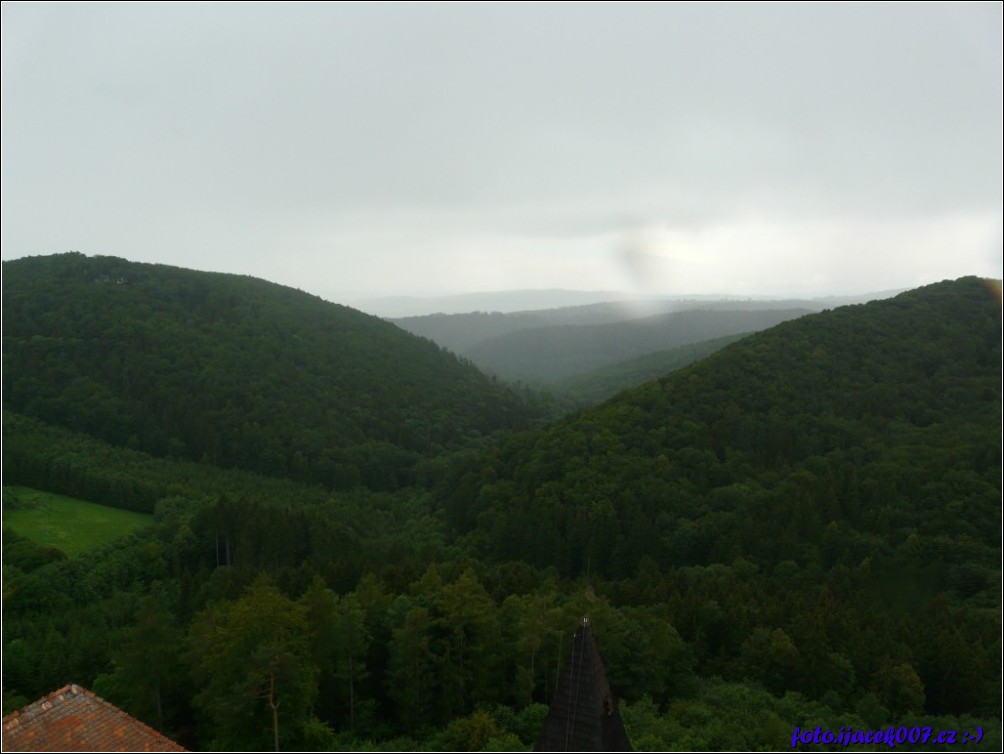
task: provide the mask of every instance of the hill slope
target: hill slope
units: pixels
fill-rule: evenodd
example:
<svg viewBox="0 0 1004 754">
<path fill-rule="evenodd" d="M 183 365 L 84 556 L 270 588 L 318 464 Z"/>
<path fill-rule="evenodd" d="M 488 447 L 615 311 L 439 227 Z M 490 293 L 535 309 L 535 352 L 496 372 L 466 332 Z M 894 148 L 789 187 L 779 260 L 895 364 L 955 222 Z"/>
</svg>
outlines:
<svg viewBox="0 0 1004 754">
<path fill-rule="evenodd" d="M 7 409 L 157 455 L 185 458 L 343 487 L 360 483 L 387 488 L 403 482 L 415 457 L 525 422 L 530 414 L 521 400 L 429 341 L 417 338 L 382 320 L 283 286 L 247 277 L 201 272 L 74 253 L 3 262 L 4 397 Z"/>
<path fill-rule="evenodd" d="M 639 386 L 699 360 L 744 337 L 746 332 L 679 346 L 609 365 L 591 371 L 578 374 L 550 384 L 547 390 L 581 407 L 595 405 L 622 391 Z"/>
<path fill-rule="evenodd" d="M 699 675 L 754 679 L 779 696 L 790 690 L 849 706 L 874 723 L 907 712 L 995 715 L 1000 703 L 1001 309 L 986 281 L 969 278 L 925 287 L 884 301 L 808 316 L 747 337 L 688 367 L 537 431 L 517 434 L 452 478 L 441 492 L 444 509 L 461 542 L 494 563 L 524 563 L 595 583 L 616 583 L 618 598 L 633 604 L 659 604 L 697 656 Z"/>
<path fill-rule="evenodd" d="M 731 559 L 734 548 L 780 560 L 787 542 L 821 535 L 828 522 L 846 520 L 854 528 L 899 544 L 909 529 L 935 536 L 967 535 L 990 546 L 1000 530 L 1001 312 L 981 279 L 969 278 L 922 288 L 890 299 L 803 317 L 749 337 L 671 375 L 536 432 L 512 437 L 483 467 L 477 506 L 465 506 L 454 523 L 469 529 L 479 511 L 507 511 L 483 520 L 505 522 L 506 530 L 481 532 L 497 556 L 559 567 L 570 574 L 590 565 L 611 576 L 628 575 L 643 552 L 665 565 Z M 717 543 L 708 524 L 690 532 L 680 521 L 702 519 L 716 512 L 727 518 L 729 535 Z M 947 514 L 942 505 L 945 495 L 967 500 L 965 518 Z M 766 501 L 791 513 L 800 523 L 759 514 Z"/>
</svg>

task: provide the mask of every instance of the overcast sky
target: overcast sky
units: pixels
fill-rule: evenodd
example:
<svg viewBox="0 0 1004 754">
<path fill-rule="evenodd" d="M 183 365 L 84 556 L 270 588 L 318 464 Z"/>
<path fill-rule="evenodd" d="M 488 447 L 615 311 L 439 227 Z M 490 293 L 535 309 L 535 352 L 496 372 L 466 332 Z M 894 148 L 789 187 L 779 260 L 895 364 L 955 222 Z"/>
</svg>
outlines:
<svg viewBox="0 0 1004 754">
<path fill-rule="evenodd" d="M 366 296 L 553 287 L 647 292 L 823 295 L 908 287 L 969 274 L 1002 276 L 1002 3 L 817 5 L 389 4 L 2 3 L 2 257 L 73 251 L 263 277 L 340 301 Z"/>
</svg>

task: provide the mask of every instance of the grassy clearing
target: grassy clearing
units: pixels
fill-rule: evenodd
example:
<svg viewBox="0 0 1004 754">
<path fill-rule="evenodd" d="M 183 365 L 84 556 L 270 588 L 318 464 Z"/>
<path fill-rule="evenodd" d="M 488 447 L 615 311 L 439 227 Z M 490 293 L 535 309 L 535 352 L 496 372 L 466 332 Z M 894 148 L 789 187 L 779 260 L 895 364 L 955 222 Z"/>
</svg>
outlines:
<svg viewBox="0 0 1004 754">
<path fill-rule="evenodd" d="M 4 486 L 4 495 L 13 494 L 18 501 L 18 508 L 3 510 L 3 525 L 41 545 L 57 547 L 70 557 L 109 543 L 115 539 L 152 523 L 152 515 L 123 510 L 21 486 Z"/>
</svg>

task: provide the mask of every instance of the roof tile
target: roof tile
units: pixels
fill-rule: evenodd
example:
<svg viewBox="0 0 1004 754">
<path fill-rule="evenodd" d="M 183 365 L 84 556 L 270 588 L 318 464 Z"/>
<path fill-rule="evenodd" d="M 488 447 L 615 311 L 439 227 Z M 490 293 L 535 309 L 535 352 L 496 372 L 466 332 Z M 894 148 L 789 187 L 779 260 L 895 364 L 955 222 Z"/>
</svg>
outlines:
<svg viewBox="0 0 1004 754">
<path fill-rule="evenodd" d="M 183 747 L 91 692 L 74 684 L 70 684 L 3 718 L 2 737 L 3 751 L 186 751 Z"/>
</svg>

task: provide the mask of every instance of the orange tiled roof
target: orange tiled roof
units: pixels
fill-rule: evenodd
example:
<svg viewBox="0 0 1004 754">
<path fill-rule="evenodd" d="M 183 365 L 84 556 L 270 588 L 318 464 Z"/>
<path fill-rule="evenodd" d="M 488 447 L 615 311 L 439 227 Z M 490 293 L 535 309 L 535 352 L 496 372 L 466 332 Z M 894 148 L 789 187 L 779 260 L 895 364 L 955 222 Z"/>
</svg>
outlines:
<svg viewBox="0 0 1004 754">
<path fill-rule="evenodd" d="M 70 684 L 3 718 L 2 746 L 4 752 L 11 751 L 186 751 L 183 747 L 91 692 L 74 684 Z"/>
</svg>

